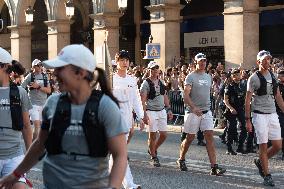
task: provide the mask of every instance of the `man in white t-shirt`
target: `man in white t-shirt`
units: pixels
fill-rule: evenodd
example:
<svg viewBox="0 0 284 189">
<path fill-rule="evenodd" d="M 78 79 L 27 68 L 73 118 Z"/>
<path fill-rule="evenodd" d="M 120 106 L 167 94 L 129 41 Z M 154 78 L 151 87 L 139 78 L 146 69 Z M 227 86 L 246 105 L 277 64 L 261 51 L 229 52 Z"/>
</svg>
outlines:
<svg viewBox="0 0 284 189">
<path fill-rule="evenodd" d="M 144 114 L 140 96 L 137 84 L 136 78 L 132 76 L 127 74 L 127 71 L 129 67 L 129 61 L 130 57 L 127 51 L 121 50 L 116 56 L 117 72 L 113 76 L 113 92 L 114 96 L 118 99 L 121 112 L 127 124 L 128 129 L 130 130 L 134 124 L 133 111 L 136 113 L 138 120 L 140 124 L 140 129 L 143 130 L 144 128 L 144 124 L 143 120 Z M 123 185 L 125 189 L 133 189 L 142 188 L 138 185 L 134 184 L 132 175 L 128 163 L 125 176 L 123 181 Z M 129 134 L 128 132 L 127 137 L 128 139 Z"/>
</svg>

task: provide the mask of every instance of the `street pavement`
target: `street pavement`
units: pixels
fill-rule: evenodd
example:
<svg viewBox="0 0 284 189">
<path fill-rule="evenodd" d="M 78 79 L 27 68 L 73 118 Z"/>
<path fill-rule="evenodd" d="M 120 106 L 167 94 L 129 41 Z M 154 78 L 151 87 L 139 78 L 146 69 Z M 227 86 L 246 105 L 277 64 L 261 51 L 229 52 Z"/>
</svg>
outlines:
<svg viewBox="0 0 284 189">
<path fill-rule="evenodd" d="M 242 189 L 251 189 L 272 188 L 263 186 L 262 183 L 263 179 L 258 175 L 258 171 L 253 163 L 253 159 L 257 157 L 257 154 L 247 154 L 245 155 L 239 154 L 235 156 L 226 155 L 226 148 L 224 144 L 223 145 L 217 135 L 223 130 L 215 130 L 215 142 L 218 162 L 220 166 L 224 167 L 228 170 L 224 176 L 209 176 L 210 166 L 206 150 L 206 147 L 198 146 L 197 144 L 197 140 L 193 142 L 186 156 L 186 161 L 188 168 L 187 172 L 180 171 L 176 164 L 178 156 L 180 141 L 180 126 L 170 127 L 171 132 L 169 132 L 166 142 L 162 145 L 158 152 L 158 156 L 162 167 L 156 168 L 149 164 L 149 156 L 147 152 L 147 133 L 136 130 L 134 135 L 128 148 L 131 168 L 134 179 L 136 184 L 140 184 L 145 189 L 214 189 Z M 276 185 L 274 188 L 284 189 L 284 161 L 281 160 L 281 155 L 280 153 L 271 159 L 269 164 L 272 175 Z M 27 174 L 34 184 L 34 189 L 42 189 L 41 162 Z"/>
</svg>

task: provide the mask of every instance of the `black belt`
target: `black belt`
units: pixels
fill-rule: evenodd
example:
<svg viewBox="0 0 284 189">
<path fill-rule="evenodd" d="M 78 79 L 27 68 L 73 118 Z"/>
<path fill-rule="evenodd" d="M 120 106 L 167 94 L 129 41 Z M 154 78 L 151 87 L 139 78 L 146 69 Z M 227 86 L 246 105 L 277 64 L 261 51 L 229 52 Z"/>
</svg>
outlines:
<svg viewBox="0 0 284 189">
<path fill-rule="evenodd" d="M 254 110 L 253 112 L 255 113 L 262 114 L 272 114 L 270 113 L 265 113 L 258 110 Z"/>
<path fill-rule="evenodd" d="M 91 156 L 88 154 L 83 154 L 72 152 L 70 152 L 62 151 L 63 154 L 74 156 Z"/>
<path fill-rule="evenodd" d="M 204 113 L 202 114 L 206 114 L 209 110 L 205 110 L 201 112 Z"/>
<path fill-rule="evenodd" d="M 158 111 L 156 112 L 164 110 L 164 108 L 160 110 L 154 110 L 146 109 L 146 111 Z"/>
<path fill-rule="evenodd" d="M 10 127 L 1 127 L 0 125 L 0 129 L 11 129 L 12 131 L 12 128 Z"/>
</svg>

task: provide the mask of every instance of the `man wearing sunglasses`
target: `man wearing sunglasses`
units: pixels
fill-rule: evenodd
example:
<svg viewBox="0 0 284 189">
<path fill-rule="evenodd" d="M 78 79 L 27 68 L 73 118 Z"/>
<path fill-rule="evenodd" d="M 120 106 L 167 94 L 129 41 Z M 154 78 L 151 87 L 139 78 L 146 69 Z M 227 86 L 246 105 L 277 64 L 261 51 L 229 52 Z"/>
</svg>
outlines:
<svg viewBox="0 0 284 189">
<path fill-rule="evenodd" d="M 148 140 L 148 152 L 151 157 L 151 164 L 156 167 L 160 167 L 160 163 L 157 155 L 158 149 L 163 143 L 166 139 L 167 135 L 167 114 L 170 120 L 174 117 L 171 111 L 170 104 L 168 97 L 165 90 L 165 86 L 159 78 L 160 71 L 159 66 L 156 61 L 151 61 L 148 65 L 147 69 L 151 70 L 150 71 L 150 75 L 142 84 L 140 90 L 141 97 L 144 113 L 144 123 L 147 124 Z"/>
<path fill-rule="evenodd" d="M 199 129 L 204 132 L 204 136 L 206 141 L 206 146 L 209 159 L 211 166 L 211 170 L 210 174 L 218 176 L 224 174 L 226 170 L 218 166 L 216 162 L 216 155 L 214 143 L 213 132 L 213 118 L 212 113 L 210 110 L 210 91 L 212 83 L 212 80 L 210 75 L 206 73 L 206 56 L 202 53 L 198 53 L 195 57 L 196 66 L 196 70 L 187 75 L 184 85 L 184 102 L 187 107 L 188 111 L 185 116 L 184 128 L 184 132 L 187 133 L 185 140 L 183 140 L 180 146 L 180 150 L 179 159 L 176 161 L 181 171 L 188 171 L 185 161 L 185 156 L 188 150 L 190 145 L 194 139 L 196 134 Z"/>
<path fill-rule="evenodd" d="M 47 98 L 47 94 L 51 93 L 51 88 L 48 79 L 47 74 L 43 73 L 41 61 L 37 59 L 35 59 L 32 63 L 32 72 L 27 75 L 24 80 L 21 86 L 24 88 L 28 88 L 28 94 L 31 101 L 33 107 L 30 111 L 30 117 L 33 123 L 34 128 L 33 137 L 33 141 L 37 137 L 40 127 L 42 119 L 42 108 L 45 103 Z"/>
<path fill-rule="evenodd" d="M 277 81 L 274 75 L 270 70 L 270 65 L 272 57 L 268 51 L 262 50 L 257 55 L 257 64 L 259 67 L 257 71 L 249 77 L 247 85 L 247 90 L 245 104 L 246 127 L 248 132 L 252 132 L 252 124 L 254 127 L 257 139 L 257 144 L 259 144 L 259 159 L 255 159 L 254 162 L 257 167 L 259 171 L 260 176 L 264 178 L 263 184 L 267 186 L 273 186 L 275 185 L 268 168 L 268 160 L 276 154 L 282 147 L 281 130 L 277 113 L 276 112 L 275 99 L 282 112 L 284 112 L 284 103 L 279 91 Z M 273 145 L 268 148 L 267 144 L 270 139 Z"/>
</svg>

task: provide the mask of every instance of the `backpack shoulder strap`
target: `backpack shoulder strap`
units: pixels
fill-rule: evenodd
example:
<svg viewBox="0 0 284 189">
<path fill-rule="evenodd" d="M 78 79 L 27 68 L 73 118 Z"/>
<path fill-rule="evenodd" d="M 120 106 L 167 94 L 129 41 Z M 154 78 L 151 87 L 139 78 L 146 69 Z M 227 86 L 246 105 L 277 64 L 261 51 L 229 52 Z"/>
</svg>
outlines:
<svg viewBox="0 0 284 189">
<path fill-rule="evenodd" d="M 48 85 L 48 81 L 47 74 L 42 72 L 43 81 L 44 83 L 44 87 L 47 87 Z"/>
<path fill-rule="evenodd" d="M 33 72 L 29 73 L 31 74 L 31 82 L 34 82 L 35 78 L 35 74 Z"/>
<path fill-rule="evenodd" d="M 91 156 L 96 157 L 104 157 L 108 154 L 108 150 L 106 134 L 105 127 L 99 122 L 98 117 L 99 104 L 101 99 L 103 95 L 102 91 L 97 90 L 93 90 L 91 95 L 87 103 L 84 111 L 82 123 L 83 127 L 83 130 L 88 144 L 90 157 Z"/>
<path fill-rule="evenodd" d="M 13 84 L 11 84 L 10 87 L 10 107 L 12 122 L 12 129 L 15 130 L 22 130 L 23 128 L 23 118 L 21 113 L 19 112 L 22 112 L 22 108 L 21 103 L 20 93 L 17 85 Z"/>
</svg>

